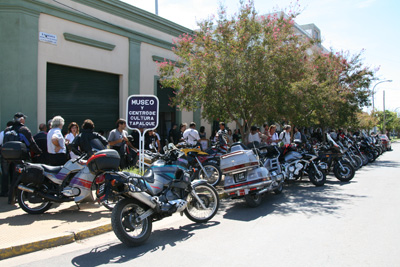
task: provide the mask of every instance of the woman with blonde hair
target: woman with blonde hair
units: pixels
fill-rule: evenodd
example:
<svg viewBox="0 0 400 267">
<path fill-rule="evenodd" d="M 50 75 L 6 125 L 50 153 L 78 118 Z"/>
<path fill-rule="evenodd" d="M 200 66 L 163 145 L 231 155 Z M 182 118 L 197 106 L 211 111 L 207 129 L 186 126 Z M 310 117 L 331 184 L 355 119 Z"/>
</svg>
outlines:
<svg viewBox="0 0 400 267">
<path fill-rule="evenodd" d="M 272 145 L 277 145 L 281 140 L 280 138 L 279 140 L 278 133 L 277 135 L 276 130 L 277 126 L 275 125 L 271 125 L 269 128 L 269 135 L 270 137 L 267 142 Z"/>
</svg>

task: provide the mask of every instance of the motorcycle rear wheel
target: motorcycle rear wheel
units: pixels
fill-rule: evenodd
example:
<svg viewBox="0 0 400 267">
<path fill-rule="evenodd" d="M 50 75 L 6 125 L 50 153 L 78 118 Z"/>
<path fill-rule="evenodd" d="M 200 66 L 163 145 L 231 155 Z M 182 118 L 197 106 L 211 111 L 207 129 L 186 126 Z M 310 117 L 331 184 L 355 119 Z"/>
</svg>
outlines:
<svg viewBox="0 0 400 267">
<path fill-rule="evenodd" d="M 152 220 L 151 216 L 146 218 L 142 221 L 138 223 L 134 220 L 146 211 L 147 207 L 141 203 L 135 200 L 131 199 L 123 199 L 117 203 L 113 210 L 111 218 L 112 229 L 119 240 L 127 246 L 132 247 L 139 246 L 146 242 L 150 236 L 152 229 Z"/>
<path fill-rule="evenodd" d="M 244 196 L 246 203 L 248 206 L 254 208 L 260 205 L 262 201 L 262 198 L 263 196 L 259 194 L 249 194 Z"/>
<path fill-rule="evenodd" d="M 334 168 L 334 173 L 336 178 L 341 181 L 343 182 L 347 182 L 353 179 L 353 178 L 355 174 L 355 170 L 353 166 L 348 162 L 344 161 L 341 162 L 343 168 L 340 167 L 339 163 L 336 164 Z"/>
<path fill-rule="evenodd" d="M 18 203 L 21 208 L 21 209 L 30 214 L 41 214 L 47 211 L 52 206 L 52 202 L 49 201 L 41 197 L 36 194 L 27 192 L 26 191 L 18 190 L 17 195 L 17 199 Z M 32 188 L 36 188 L 36 186 L 32 184 L 28 184 L 27 187 Z M 40 191 L 43 187 L 47 189 L 47 186 L 43 184 L 39 188 Z"/>
<path fill-rule="evenodd" d="M 326 176 L 325 172 L 318 167 L 318 172 L 315 170 L 313 166 L 310 166 L 308 170 L 308 176 L 310 180 L 310 182 L 316 186 L 322 186 L 325 184 L 326 180 Z"/>
<path fill-rule="evenodd" d="M 205 207 L 205 209 L 192 194 L 189 194 L 186 200 L 187 200 L 188 204 L 184 211 L 185 215 L 192 221 L 198 223 L 203 223 L 208 221 L 214 217 L 217 212 L 219 208 L 219 197 L 217 192 L 214 187 L 208 184 L 202 184 L 195 186 L 194 190 L 202 202 Z"/>
<path fill-rule="evenodd" d="M 204 169 L 207 173 L 208 174 L 204 173 L 203 169 L 201 168 L 200 167 L 199 174 L 199 179 L 202 179 L 207 181 L 207 183 L 215 187 L 216 186 L 220 183 L 222 177 L 222 173 L 220 169 L 216 164 L 212 163 L 204 163 L 203 166 Z M 207 178 L 207 174 L 209 177 L 210 178 Z"/>
</svg>

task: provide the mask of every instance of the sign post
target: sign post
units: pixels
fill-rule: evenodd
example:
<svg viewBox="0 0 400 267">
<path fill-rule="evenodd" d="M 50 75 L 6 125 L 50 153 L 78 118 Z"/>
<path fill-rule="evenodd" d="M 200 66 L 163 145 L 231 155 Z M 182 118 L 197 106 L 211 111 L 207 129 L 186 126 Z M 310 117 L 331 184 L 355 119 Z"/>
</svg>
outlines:
<svg viewBox="0 0 400 267">
<path fill-rule="evenodd" d="M 139 143 L 139 170 L 142 175 L 144 171 L 144 152 L 145 140 L 144 136 L 147 131 L 156 129 L 158 127 L 159 119 L 159 101 L 157 97 L 153 95 L 130 95 L 127 100 L 127 108 L 126 117 L 127 125 L 128 129 L 138 131 L 140 140 Z"/>
</svg>

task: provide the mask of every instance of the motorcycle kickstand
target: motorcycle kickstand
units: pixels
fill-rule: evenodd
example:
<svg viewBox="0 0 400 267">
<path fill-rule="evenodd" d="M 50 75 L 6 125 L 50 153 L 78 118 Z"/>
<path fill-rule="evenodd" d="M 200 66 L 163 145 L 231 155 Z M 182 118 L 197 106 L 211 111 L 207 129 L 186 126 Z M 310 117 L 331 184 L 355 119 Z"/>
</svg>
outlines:
<svg viewBox="0 0 400 267">
<path fill-rule="evenodd" d="M 79 212 L 80 208 L 80 207 L 78 203 L 76 201 L 75 203 L 78 209 Z"/>
</svg>

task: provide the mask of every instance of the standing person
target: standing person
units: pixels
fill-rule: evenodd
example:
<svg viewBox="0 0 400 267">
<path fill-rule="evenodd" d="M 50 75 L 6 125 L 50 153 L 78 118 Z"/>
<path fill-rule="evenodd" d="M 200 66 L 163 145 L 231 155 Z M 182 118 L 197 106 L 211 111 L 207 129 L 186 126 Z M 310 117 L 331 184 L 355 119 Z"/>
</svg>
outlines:
<svg viewBox="0 0 400 267">
<path fill-rule="evenodd" d="M 178 142 L 180 142 L 184 141 L 183 133 L 184 133 L 187 127 L 187 123 L 184 123 L 180 125 L 179 140 Z"/>
<path fill-rule="evenodd" d="M 60 166 L 65 164 L 68 160 L 66 152 L 67 152 L 65 142 L 64 136 L 62 134 L 62 129 L 64 125 L 65 121 L 61 116 L 55 116 L 52 120 L 51 125 L 51 129 L 47 135 L 47 147 L 49 155 L 49 164 L 53 166 Z"/>
<path fill-rule="evenodd" d="M 253 125 L 254 126 L 251 126 L 250 132 L 248 138 L 248 144 L 251 144 L 251 146 L 253 146 L 252 143 L 255 142 L 256 142 L 255 144 L 259 143 L 258 144 L 258 146 L 261 142 L 261 140 L 259 132 L 257 131 L 257 127 Z"/>
<path fill-rule="evenodd" d="M 34 163 L 37 163 L 48 164 L 48 159 L 49 155 L 47 149 L 47 127 L 45 123 L 41 123 L 39 126 L 39 132 L 35 135 L 33 137 L 35 141 L 41 150 L 42 150 L 42 154 L 39 156 L 32 159 Z"/>
<path fill-rule="evenodd" d="M 228 131 L 227 138 L 229 147 L 230 146 L 233 144 L 233 136 L 232 131 L 230 128 Z"/>
<path fill-rule="evenodd" d="M 127 139 L 128 134 L 126 130 L 125 131 L 126 125 L 126 121 L 121 118 L 117 120 L 116 124 L 116 128 L 111 131 L 108 138 L 109 145 L 110 145 L 112 149 L 119 151 L 124 141 L 128 144 L 128 137 Z"/>
<path fill-rule="evenodd" d="M 189 129 L 185 130 L 183 134 L 183 139 L 190 145 L 196 145 L 200 138 L 198 131 L 196 129 L 196 124 L 193 122 L 191 122 L 189 126 Z"/>
<path fill-rule="evenodd" d="M 239 139 L 238 129 L 235 129 L 233 135 L 232 134 L 233 142 L 239 142 L 240 138 Z"/>
<path fill-rule="evenodd" d="M 145 137 L 145 149 L 155 151 L 153 150 L 157 150 L 157 152 L 160 152 L 160 140 L 159 140 L 157 135 L 155 134 L 154 130 L 150 130 L 146 132 Z M 157 148 L 157 143 L 159 144 Z"/>
<path fill-rule="evenodd" d="M 293 140 L 297 139 L 299 140 L 303 139 L 301 137 L 301 133 L 298 128 L 299 127 L 294 127 L 294 131 Z"/>
<path fill-rule="evenodd" d="M 269 128 L 269 133 L 270 139 L 268 140 L 268 144 L 273 145 L 277 145 L 281 140 L 279 138 L 277 132 L 276 134 L 276 130 L 277 126 L 275 125 L 271 125 Z"/>
<path fill-rule="evenodd" d="M 178 127 L 176 123 L 174 123 L 171 128 L 168 134 L 168 142 L 175 144 L 177 144 L 179 141 L 179 133 L 177 129 L 177 127 Z"/>
<path fill-rule="evenodd" d="M 35 154 L 40 155 L 42 152 L 40 148 L 37 145 L 28 127 L 24 126 L 27 116 L 20 112 L 19 112 L 14 115 L 14 121 L 12 125 L 7 128 L 4 132 L 3 145 L 10 141 L 20 141 L 24 143 L 27 147 L 29 151 Z M 8 190 L 8 183 L 11 179 L 11 187 L 8 193 L 8 204 L 14 204 L 15 200 L 15 182 L 16 182 L 13 169 L 13 164 L 9 164 L 8 162 L 3 160 L 5 173 L 3 173 L 3 182 L 5 182 L 1 186 L 5 188 L 1 190 Z"/>
<path fill-rule="evenodd" d="M 220 128 L 216 135 L 217 139 L 221 146 L 224 145 L 228 144 L 227 131 L 225 128 L 225 124 L 224 122 L 220 122 L 219 126 Z"/>
<path fill-rule="evenodd" d="M 1 160 L 1 172 L 2 176 L 1 181 L 1 186 L 0 197 L 6 197 L 8 194 L 9 177 L 10 169 L 11 165 L 7 163 L 7 161 L 2 158 L 0 154 Z M 6 131 L 2 130 L 0 134 L 0 149 L 3 144 L 4 136 L 4 132 Z M 6 125 L 6 130 L 9 126 L 10 128 L 13 124 L 13 121 L 9 121 Z"/>
<path fill-rule="evenodd" d="M 91 142 L 93 139 L 97 139 L 106 147 L 108 143 L 105 137 L 104 137 L 100 134 L 94 131 L 95 126 L 92 120 L 88 119 L 87 119 L 83 122 L 82 127 L 82 131 L 76 136 L 71 144 L 75 149 L 77 149 L 82 152 L 87 154 L 88 156 L 89 157 L 93 155 L 93 148 Z"/>
<path fill-rule="evenodd" d="M 110 147 L 115 150 L 119 153 L 121 159 L 120 162 L 120 168 L 123 169 L 126 167 L 127 152 L 126 151 L 126 145 L 132 148 L 133 148 L 133 146 L 129 141 L 127 137 L 128 137 L 128 132 L 125 130 L 126 126 L 126 121 L 121 118 L 117 120 L 116 124 L 116 128 L 111 131 L 109 135 L 108 140 Z"/>
<path fill-rule="evenodd" d="M 79 133 L 79 127 L 77 123 L 75 122 L 71 122 L 68 127 L 68 131 L 66 136 L 65 137 L 66 145 L 71 144 Z M 70 153 L 70 158 L 73 159 L 77 158 L 79 156 L 75 155 L 71 150 Z"/>
<path fill-rule="evenodd" d="M 262 143 L 267 143 L 268 141 L 271 137 L 269 134 L 269 128 L 267 123 L 265 123 L 263 124 L 264 132 L 261 136 L 261 139 Z"/>
<path fill-rule="evenodd" d="M 283 144 L 283 145 L 290 144 L 291 142 L 291 136 L 290 132 L 291 130 L 291 126 L 289 125 L 285 125 L 284 127 L 284 131 L 282 131 L 279 137 L 282 140 Z"/>
<path fill-rule="evenodd" d="M 206 135 L 205 128 L 204 126 L 201 126 L 199 130 L 199 133 L 200 139 L 206 139 Z"/>
</svg>

